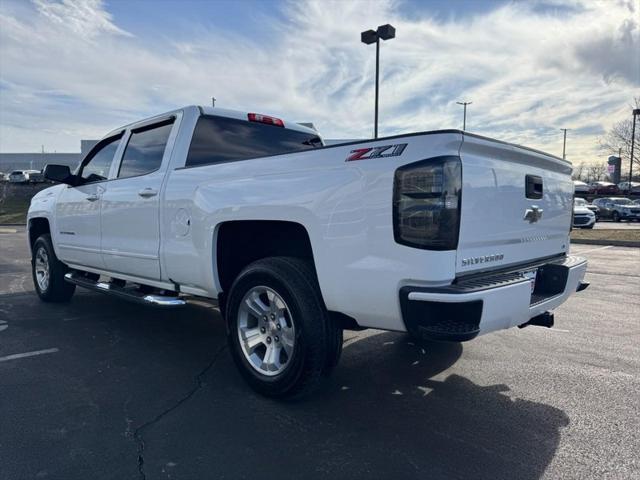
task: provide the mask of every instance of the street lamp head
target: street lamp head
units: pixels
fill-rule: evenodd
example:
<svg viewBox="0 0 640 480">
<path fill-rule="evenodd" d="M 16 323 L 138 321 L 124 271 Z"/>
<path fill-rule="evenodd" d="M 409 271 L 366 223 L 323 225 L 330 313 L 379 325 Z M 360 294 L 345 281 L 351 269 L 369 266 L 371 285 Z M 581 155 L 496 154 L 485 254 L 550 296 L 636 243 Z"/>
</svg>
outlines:
<svg viewBox="0 0 640 480">
<path fill-rule="evenodd" d="M 378 34 L 373 30 L 368 30 L 366 31 L 361 33 L 361 42 L 367 44 L 371 44 L 376 42 L 378 37 Z"/>
<path fill-rule="evenodd" d="M 395 38 L 395 28 L 389 24 L 384 24 L 386 25 L 379 26 L 377 29 L 377 35 L 383 40 L 388 40 L 394 38 Z"/>
<path fill-rule="evenodd" d="M 633 114 L 634 116 L 636 115 L 640 115 L 640 108 L 637 108 L 633 110 Z"/>
</svg>

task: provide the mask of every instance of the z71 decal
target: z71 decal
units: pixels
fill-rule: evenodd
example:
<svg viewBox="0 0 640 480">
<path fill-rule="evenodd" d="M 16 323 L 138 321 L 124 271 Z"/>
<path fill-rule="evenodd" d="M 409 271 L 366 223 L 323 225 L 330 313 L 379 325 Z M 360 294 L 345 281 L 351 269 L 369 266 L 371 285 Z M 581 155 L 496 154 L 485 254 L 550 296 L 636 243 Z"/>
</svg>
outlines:
<svg viewBox="0 0 640 480">
<path fill-rule="evenodd" d="M 400 156 L 408 144 L 404 143 L 403 144 L 399 144 L 357 149 L 351 151 L 346 161 L 364 160 L 367 159 L 391 157 L 396 156 Z"/>
</svg>

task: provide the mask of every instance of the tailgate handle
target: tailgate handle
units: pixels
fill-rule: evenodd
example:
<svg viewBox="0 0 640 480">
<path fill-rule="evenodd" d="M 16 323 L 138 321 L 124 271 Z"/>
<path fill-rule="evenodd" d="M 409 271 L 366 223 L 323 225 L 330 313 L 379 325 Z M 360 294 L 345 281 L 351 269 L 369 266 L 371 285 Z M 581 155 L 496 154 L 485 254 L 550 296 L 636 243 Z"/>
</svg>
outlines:
<svg viewBox="0 0 640 480">
<path fill-rule="evenodd" d="M 525 186 L 526 198 L 531 199 L 541 199 L 543 196 L 543 182 L 542 177 L 535 175 L 531 175 L 527 174 L 525 181 Z"/>
</svg>

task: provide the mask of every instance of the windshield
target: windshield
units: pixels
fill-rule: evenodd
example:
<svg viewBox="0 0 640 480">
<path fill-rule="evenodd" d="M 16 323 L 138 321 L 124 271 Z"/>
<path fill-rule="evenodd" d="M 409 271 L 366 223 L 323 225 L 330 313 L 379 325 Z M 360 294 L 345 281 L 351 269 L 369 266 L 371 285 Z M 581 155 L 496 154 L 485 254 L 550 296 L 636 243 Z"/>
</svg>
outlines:
<svg viewBox="0 0 640 480">
<path fill-rule="evenodd" d="M 584 199 L 580 198 L 576 198 L 574 201 L 574 205 L 579 206 L 585 206 L 587 203 Z"/>
</svg>

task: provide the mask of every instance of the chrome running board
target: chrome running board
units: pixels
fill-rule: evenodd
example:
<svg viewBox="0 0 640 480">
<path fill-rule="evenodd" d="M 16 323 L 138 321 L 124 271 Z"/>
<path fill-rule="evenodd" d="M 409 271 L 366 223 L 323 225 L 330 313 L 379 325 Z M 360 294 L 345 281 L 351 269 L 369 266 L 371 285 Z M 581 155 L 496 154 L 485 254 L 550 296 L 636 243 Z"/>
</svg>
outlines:
<svg viewBox="0 0 640 480">
<path fill-rule="evenodd" d="M 125 288 L 108 282 L 94 281 L 86 277 L 79 273 L 71 272 L 65 274 L 65 281 L 81 287 L 107 294 L 114 295 L 133 302 L 162 308 L 183 306 L 187 303 L 184 299 L 176 296 L 169 296 L 154 294 L 146 294 L 130 288 Z"/>
</svg>

